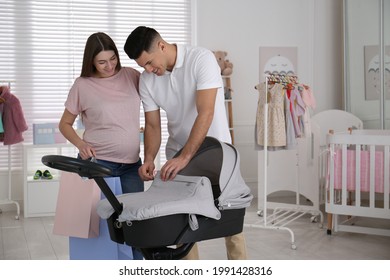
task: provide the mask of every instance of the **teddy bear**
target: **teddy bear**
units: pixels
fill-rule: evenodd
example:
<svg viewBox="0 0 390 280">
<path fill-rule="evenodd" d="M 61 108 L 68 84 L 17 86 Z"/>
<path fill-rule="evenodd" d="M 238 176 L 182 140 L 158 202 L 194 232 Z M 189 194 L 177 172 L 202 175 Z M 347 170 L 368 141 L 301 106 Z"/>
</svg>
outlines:
<svg viewBox="0 0 390 280">
<path fill-rule="evenodd" d="M 226 57 L 228 53 L 225 51 L 213 51 L 214 54 L 221 69 L 221 75 L 227 76 L 232 74 L 232 71 L 233 65 Z"/>
</svg>

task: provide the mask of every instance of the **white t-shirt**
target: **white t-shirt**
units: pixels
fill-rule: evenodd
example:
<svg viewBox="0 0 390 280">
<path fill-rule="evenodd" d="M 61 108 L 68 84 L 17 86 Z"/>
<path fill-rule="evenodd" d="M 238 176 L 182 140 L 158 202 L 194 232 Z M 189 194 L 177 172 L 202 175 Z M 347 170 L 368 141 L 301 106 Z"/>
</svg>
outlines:
<svg viewBox="0 0 390 280">
<path fill-rule="evenodd" d="M 96 151 L 98 159 L 106 160 L 119 163 L 134 163 L 139 160 L 140 146 L 139 132 L 140 124 L 140 98 L 138 90 L 140 73 L 134 69 L 127 67 L 123 67 L 116 75 L 107 78 L 81 77 L 76 79 L 69 93 L 65 106 L 68 111 L 75 115 L 82 114 L 83 122 L 85 129 L 83 140 L 90 144 Z"/>
<path fill-rule="evenodd" d="M 168 159 L 173 157 L 173 155 L 183 147 L 187 141 L 193 125 L 198 113 L 196 107 L 196 91 L 213 88 L 218 88 L 213 120 L 207 135 L 214 137 L 224 142 L 231 143 L 231 138 L 229 130 L 224 102 L 224 92 L 222 79 L 219 66 L 213 53 L 206 49 L 199 47 L 185 46 L 177 45 L 177 56 L 175 65 L 171 73 L 167 70 L 163 76 L 158 76 L 152 73 L 142 72 L 140 80 L 140 93 L 145 112 L 163 109 L 167 115 L 169 136 L 166 148 L 166 155 Z"/>
</svg>

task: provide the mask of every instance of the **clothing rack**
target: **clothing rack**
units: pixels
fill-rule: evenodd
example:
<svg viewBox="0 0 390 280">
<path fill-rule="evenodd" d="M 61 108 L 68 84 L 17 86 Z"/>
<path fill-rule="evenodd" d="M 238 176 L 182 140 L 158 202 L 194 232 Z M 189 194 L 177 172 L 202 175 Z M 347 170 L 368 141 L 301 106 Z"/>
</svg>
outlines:
<svg viewBox="0 0 390 280">
<path fill-rule="evenodd" d="M 314 212 L 309 209 L 303 208 L 289 207 L 283 208 L 281 207 L 275 208 L 272 214 L 267 214 L 268 194 L 268 146 L 268 84 L 280 83 L 286 86 L 293 86 L 298 83 L 298 77 L 292 75 L 266 74 L 265 79 L 266 101 L 264 105 L 264 174 L 263 181 L 264 185 L 263 210 L 259 210 L 257 214 L 262 218 L 257 223 L 253 224 L 246 224 L 245 226 L 251 227 L 278 230 L 284 230 L 289 232 L 291 237 L 291 248 L 295 250 L 296 249 L 294 233 L 287 225 L 305 215 Z M 298 188 L 297 193 L 297 199 L 296 204 L 299 205 L 299 184 L 297 183 Z M 323 215 L 319 210 L 318 213 L 321 217 L 321 226 L 322 228 Z M 296 178 L 298 178 L 298 169 L 296 169 Z M 315 221 L 315 216 L 310 220 Z"/>
<path fill-rule="evenodd" d="M 0 205 L 15 204 L 17 208 L 17 214 L 14 218 L 18 220 L 20 216 L 20 206 L 18 202 L 13 200 L 12 199 L 12 172 L 11 149 L 11 145 L 8 145 L 8 195 L 7 199 L 1 200 L 0 201 Z M 4 81 L 0 80 L 0 84 L 6 84 L 10 89 L 11 87 L 11 83 L 15 81 Z M 1 208 L 0 210 L 0 214 L 2 212 Z"/>
</svg>

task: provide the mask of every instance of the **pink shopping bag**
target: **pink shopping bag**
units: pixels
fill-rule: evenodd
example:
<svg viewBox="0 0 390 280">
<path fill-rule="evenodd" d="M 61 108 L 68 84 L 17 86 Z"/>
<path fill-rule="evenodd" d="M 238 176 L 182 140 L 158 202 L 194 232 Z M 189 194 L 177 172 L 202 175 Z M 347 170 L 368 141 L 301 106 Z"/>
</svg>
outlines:
<svg viewBox="0 0 390 280">
<path fill-rule="evenodd" d="M 86 238 L 99 237 L 99 216 L 97 215 L 96 208 L 97 204 L 100 199 L 101 191 L 94 180 L 85 180 L 75 173 L 66 172 L 62 171 L 60 179 L 60 187 L 57 200 L 57 204 L 54 222 L 53 233 L 59 235 Z"/>
<path fill-rule="evenodd" d="M 109 233 L 108 225 L 106 220 L 100 218 L 99 236 L 96 238 L 87 238 L 89 239 L 74 237 L 69 237 L 69 256 L 70 260 L 130 260 L 134 259 L 132 248 L 125 244 L 118 244 L 111 240 Z M 122 194 L 121 183 L 119 177 L 104 178 L 112 192 L 116 195 Z M 102 199 L 105 198 L 102 193 Z"/>
</svg>

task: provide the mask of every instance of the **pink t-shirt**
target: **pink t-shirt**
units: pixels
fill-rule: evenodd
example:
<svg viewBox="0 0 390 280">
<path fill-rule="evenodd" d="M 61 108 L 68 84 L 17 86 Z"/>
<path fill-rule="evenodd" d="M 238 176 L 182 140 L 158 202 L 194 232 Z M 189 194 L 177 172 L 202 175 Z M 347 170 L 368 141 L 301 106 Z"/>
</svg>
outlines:
<svg viewBox="0 0 390 280">
<path fill-rule="evenodd" d="M 120 163 L 134 163 L 139 160 L 140 146 L 139 130 L 140 128 L 140 98 L 138 89 L 140 73 L 132 68 L 124 67 L 115 75 L 108 78 L 80 77 L 76 79 L 70 91 L 65 104 L 66 109 L 71 113 L 75 115 L 81 114 L 85 130 L 83 137 L 84 141 L 88 143 L 96 150 L 97 158 Z"/>
</svg>

